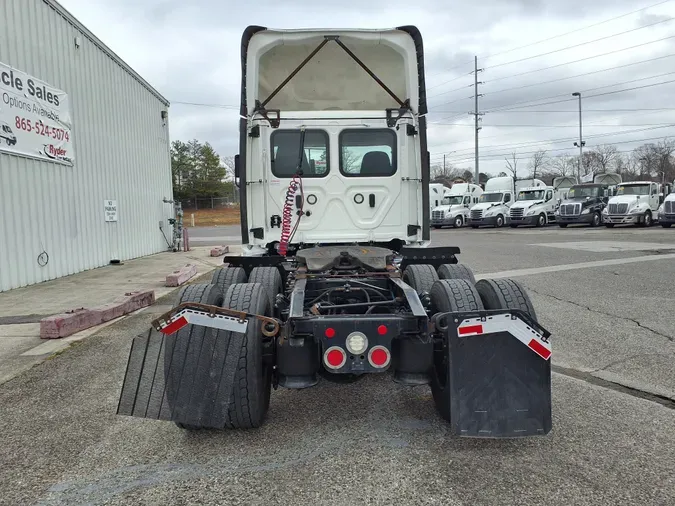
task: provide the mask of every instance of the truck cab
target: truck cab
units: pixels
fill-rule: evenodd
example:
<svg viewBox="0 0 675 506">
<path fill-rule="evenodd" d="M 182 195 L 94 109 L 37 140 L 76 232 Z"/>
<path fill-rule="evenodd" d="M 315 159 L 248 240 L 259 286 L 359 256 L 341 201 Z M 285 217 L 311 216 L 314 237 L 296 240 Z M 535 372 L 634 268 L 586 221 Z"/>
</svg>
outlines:
<svg viewBox="0 0 675 506">
<path fill-rule="evenodd" d="M 514 181 L 512 177 L 506 176 L 490 178 L 485 184 L 485 189 L 478 199 L 478 203 L 471 208 L 469 216 L 468 223 L 472 228 L 476 229 L 482 226 L 492 226 L 496 228 L 500 228 L 504 225 L 509 214 L 509 209 L 515 200 L 514 193 Z"/>
<path fill-rule="evenodd" d="M 567 193 L 568 195 L 566 199 L 562 200 L 555 214 L 556 221 L 561 228 L 565 228 L 570 224 L 587 224 L 590 226 L 599 226 L 602 222 L 602 213 L 608 201 L 608 186 L 600 183 L 587 183 L 572 186 Z"/>
<path fill-rule="evenodd" d="M 630 224 L 647 227 L 651 226 L 657 217 L 660 204 L 660 187 L 659 183 L 647 181 L 636 181 L 623 183 L 617 186 L 617 194 L 610 198 L 607 205 L 603 211 L 603 221 L 608 229 L 617 224 Z"/>
<path fill-rule="evenodd" d="M 450 192 L 450 188 L 446 187 L 445 185 L 438 183 L 433 183 L 429 185 L 429 193 L 430 209 L 431 211 L 442 204 L 443 198 Z"/>
<path fill-rule="evenodd" d="M 554 213 L 557 205 L 557 201 L 554 187 L 550 186 L 543 187 L 528 187 L 522 189 L 518 192 L 516 202 L 510 207 L 509 221 L 510 227 L 515 228 L 521 225 L 533 225 L 539 227 L 545 226 L 547 223 L 555 221 Z"/>
<path fill-rule="evenodd" d="M 659 207 L 658 216 L 658 221 L 663 228 L 670 228 L 675 221 L 675 193 L 672 188 L 675 188 L 675 180 L 672 185 L 664 185 L 663 192 L 663 201 Z"/>
<path fill-rule="evenodd" d="M 484 191 L 477 185 L 468 183 L 456 183 L 446 192 L 441 205 L 432 209 L 431 224 L 434 228 L 441 228 L 444 226 L 452 226 L 455 228 L 461 228 L 468 220 L 470 211 L 474 206 L 478 204 L 480 196 Z"/>
</svg>

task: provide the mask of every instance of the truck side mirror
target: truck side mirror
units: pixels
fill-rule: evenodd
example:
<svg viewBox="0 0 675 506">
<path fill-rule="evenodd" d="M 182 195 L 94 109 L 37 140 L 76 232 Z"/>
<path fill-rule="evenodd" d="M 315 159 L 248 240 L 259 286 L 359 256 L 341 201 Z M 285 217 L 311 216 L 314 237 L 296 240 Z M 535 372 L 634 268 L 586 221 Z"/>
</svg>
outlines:
<svg viewBox="0 0 675 506">
<path fill-rule="evenodd" d="M 234 157 L 234 175 L 235 179 L 239 179 L 240 177 L 240 156 L 241 155 L 237 154 Z"/>
</svg>

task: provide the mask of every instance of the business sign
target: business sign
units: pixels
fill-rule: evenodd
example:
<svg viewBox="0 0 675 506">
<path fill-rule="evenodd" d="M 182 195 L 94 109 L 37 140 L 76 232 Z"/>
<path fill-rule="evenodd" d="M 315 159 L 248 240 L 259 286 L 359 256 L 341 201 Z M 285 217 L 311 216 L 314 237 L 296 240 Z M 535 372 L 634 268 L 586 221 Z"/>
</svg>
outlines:
<svg viewBox="0 0 675 506">
<path fill-rule="evenodd" d="M 73 165 L 74 157 L 70 110 L 68 95 L 63 91 L 55 88 L 34 77 L 0 62 L 0 151 L 66 164 Z"/>
<path fill-rule="evenodd" d="M 118 222 L 118 215 L 117 200 L 104 200 L 104 210 L 105 222 Z"/>
</svg>

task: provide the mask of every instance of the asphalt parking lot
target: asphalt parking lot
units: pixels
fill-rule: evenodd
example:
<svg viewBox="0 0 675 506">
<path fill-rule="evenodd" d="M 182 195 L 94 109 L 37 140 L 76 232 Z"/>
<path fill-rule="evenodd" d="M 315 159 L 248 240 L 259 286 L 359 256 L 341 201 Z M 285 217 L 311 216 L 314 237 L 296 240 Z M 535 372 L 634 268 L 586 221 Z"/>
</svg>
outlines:
<svg viewBox="0 0 675 506">
<path fill-rule="evenodd" d="M 546 437 L 517 440 L 475 440 L 450 438 L 447 425 L 436 415 L 428 387 L 405 388 L 380 375 L 345 387 L 325 382 L 305 391 L 274 391 L 266 424 L 256 431 L 185 433 L 169 423 L 119 417 L 115 412 L 132 337 L 146 330 L 151 319 L 166 310 L 172 299 L 165 297 L 147 310 L 108 327 L 70 349 L 0 386 L 0 504 L 82 505 L 87 504 L 425 504 L 461 505 L 546 504 L 675 504 L 675 274 L 675 231 L 659 228 L 550 228 L 540 229 L 447 229 L 431 232 L 434 243 L 461 247 L 460 261 L 471 266 L 479 277 L 514 277 L 529 288 L 541 324 L 553 333 L 553 431 Z"/>
</svg>

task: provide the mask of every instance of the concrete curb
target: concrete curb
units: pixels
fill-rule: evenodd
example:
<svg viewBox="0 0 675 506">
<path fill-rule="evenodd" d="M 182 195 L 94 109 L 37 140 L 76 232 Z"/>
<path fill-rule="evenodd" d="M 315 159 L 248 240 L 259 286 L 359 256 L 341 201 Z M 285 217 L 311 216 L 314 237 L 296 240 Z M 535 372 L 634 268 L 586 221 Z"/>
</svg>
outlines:
<svg viewBox="0 0 675 506">
<path fill-rule="evenodd" d="M 224 254 L 229 252 L 229 246 L 223 245 L 225 246 L 218 246 L 211 249 L 210 254 L 211 257 L 216 257 L 224 255 Z"/>
<path fill-rule="evenodd" d="M 171 274 L 167 275 L 166 280 L 165 286 L 170 287 L 176 287 L 180 286 L 192 278 L 197 274 L 197 269 L 196 265 L 192 264 L 188 264 L 175 271 Z"/>
<path fill-rule="evenodd" d="M 131 292 L 113 302 L 92 308 L 80 308 L 45 318 L 40 321 L 40 338 L 45 339 L 52 339 L 65 337 L 119 317 L 147 306 L 152 305 L 155 301 L 154 290 Z"/>
</svg>

